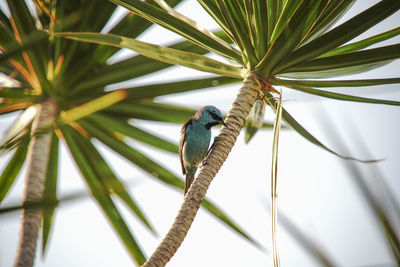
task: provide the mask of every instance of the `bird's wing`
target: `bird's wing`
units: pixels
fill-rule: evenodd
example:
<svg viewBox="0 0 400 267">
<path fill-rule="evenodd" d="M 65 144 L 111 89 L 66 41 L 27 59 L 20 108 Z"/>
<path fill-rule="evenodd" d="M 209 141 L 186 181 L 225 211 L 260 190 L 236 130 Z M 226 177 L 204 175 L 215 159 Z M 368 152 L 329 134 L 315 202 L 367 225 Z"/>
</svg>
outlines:
<svg viewBox="0 0 400 267">
<path fill-rule="evenodd" d="M 192 122 L 193 118 L 191 118 L 183 125 L 181 131 L 181 135 L 179 149 L 179 154 L 182 170 L 183 175 L 187 174 L 186 173 L 186 172 L 183 161 L 183 147 L 185 142 L 186 136 L 186 130 L 187 126 L 192 124 Z"/>
</svg>

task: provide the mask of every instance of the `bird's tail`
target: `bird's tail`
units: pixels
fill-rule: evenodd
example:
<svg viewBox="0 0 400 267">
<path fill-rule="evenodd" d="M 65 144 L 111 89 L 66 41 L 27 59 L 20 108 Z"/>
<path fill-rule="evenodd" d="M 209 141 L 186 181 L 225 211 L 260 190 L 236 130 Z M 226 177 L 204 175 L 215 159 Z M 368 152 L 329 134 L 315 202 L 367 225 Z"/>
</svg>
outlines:
<svg viewBox="0 0 400 267">
<path fill-rule="evenodd" d="M 186 178 L 184 194 L 185 196 L 188 191 L 191 185 L 194 180 L 195 175 L 197 168 L 196 168 L 192 170 L 188 170 L 186 174 Z"/>
</svg>

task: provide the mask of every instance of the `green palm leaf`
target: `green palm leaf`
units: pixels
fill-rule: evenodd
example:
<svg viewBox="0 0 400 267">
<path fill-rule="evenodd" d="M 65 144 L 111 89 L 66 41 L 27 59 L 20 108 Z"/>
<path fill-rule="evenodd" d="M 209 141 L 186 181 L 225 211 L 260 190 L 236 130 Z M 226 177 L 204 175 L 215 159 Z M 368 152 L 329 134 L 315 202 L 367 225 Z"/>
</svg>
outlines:
<svg viewBox="0 0 400 267">
<path fill-rule="evenodd" d="M 362 65 L 379 63 L 380 62 L 385 62 L 396 59 L 400 57 L 400 44 L 392 45 L 378 48 L 363 50 L 364 51 L 351 52 L 343 54 L 315 59 L 298 65 L 294 67 L 281 71 L 284 73 L 297 72 L 307 72 L 322 71 L 334 69 L 347 68 Z"/>
<path fill-rule="evenodd" d="M 289 21 L 292 17 L 296 11 L 297 7 L 298 9 L 302 1 L 296 0 L 289 4 L 287 0 L 284 7 L 286 8 L 282 7 L 282 11 L 283 11 L 280 15 L 273 29 L 273 31 L 269 39 L 269 45 L 271 45 L 278 37 L 282 32 L 287 25 Z"/>
<path fill-rule="evenodd" d="M 179 149 L 177 145 L 167 141 L 159 137 L 141 129 L 125 122 L 126 121 L 117 120 L 110 116 L 98 114 L 93 114 L 88 118 L 97 124 L 101 126 L 110 130 L 150 145 L 154 147 L 158 148 L 177 154 Z"/>
<path fill-rule="evenodd" d="M 120 82 L 135 78 L 161 70 L 172 66 L 170 64 L 147 58 L 141 55 L 139 55 L 108 65 L 108 64 L 101 67 L 82 82 L 80 82 L 71 88 L 72 92 L 80 93 L 85 90 L 92 88 L 105 86 L 109 84 Z M 187 41 L 183 41 L 169 46 L 171 48 L 198 54 L 205 54 L 207 51 Z M 73 85 L 74 81 L 73 80 L 67 83 Z M 99 46 L 102 47 L 109 47 L 107 46 Z"/>
<path fill-rule="evenodd" d="M 126 89 L 127 95 L 126 101 L 136 101 L 139 99 L 153 98 L 157 96 L 167 95 L 172 94 L 207 88 L 211 88 L 233 83 L 241 81 L 240 79 L 228 77 L 210 77 L 212 78 L 196 79 L 190 79 L 173 82 L 164 83 L 147 85 L 128 88 Z"/>
<path fill-rule="evenodd" d="M 332 27 L 339 19 L 343 17 L 343 16 L 356 1 L 354 0 L 334 0 L 329 2 L 327 6 L 320 15 L 310 33 L 305 38 L 302 43 L 308 42 L 318 37 Z"/>
<path fill-rule="evenodd" d="M 104 113 L 116 115 L 125 117 L 133 117 L 139 119 L 153 121 L 157 121 L 175 123 L 185 123 L 189 118 L 195 114 L 196 110 L 186 108 L 173 105 L 159 103 L 147 101 L 142 101 L 134 104 L 124 103 L 119 103 L 112 106 L 106 109 Z"/>
<path fill-rule="evenodd" d="M 400 83 L 400 78 L 375 79 L 371 79 L 349 80 L 292 80 L 280 79 L 276 78 L 271 81 L 275 85 L 290 87 L 292 86 L 305 87 L 358 87 L 371 86 L 387 84 L 393 84 Z"/>
<path fill-rule="evenodd" d="M 90 189 L 92 194 L 108 218 L 121 239 L 129 251 L 133 259 L 140 265 L 144 263 L 146 259 L 142 251 L 114 203 L 109 194 L 107 189 L 97 176 L 96 171 L 82 152 L 80 147 L 83 143 L 82 141 L 83 137 L 70 127 L 61 128 L 64 137 L 77 166 L 78 166 Z"/>
<path fill-rule="evenodd" d="M 365 11 L 354 17 L 330 31 L 322 35 L 316 39 L 297 49 L 276 68 L 274 73 L 278 73 L 282 70 L 300 63 L 308 61 L 330 51 L 351 40 L 394 13 L 400 8 L 400 2 L 396 0 L 383 0 Z"/>
<path fill-rule="evenodd" d="M 0 140 L 0 150 L 6 149 L 9 145 L 10 144 L 21 136 L 22 133 L 22 136 L 31 123 L 34 117 L 37 113 L 38 111 L 38 107 L 37 105 L 33 105 L 26 109 L 24 111 L 6 132 L 2 137 Z"/>
<path fill-rule="evenodd" d="M 135 149 L 131 147 L 111 134 L 107 129 L 89 122 L 86 120 L 80 120 L 79 124 L 94 137 L 121 155 L 146 172 L 153 176 L 170 185 L 181 187 L 183 187 L 183 182 L 179 179 L 172 173 L 155 162 L 142 153 Z"/>
<path fill-rule="evenodd" d="M 222 40 L 205 30 L 199 30 L 186 22 L 168 13 L 162 9 L 140 1 L 112 0 L 111 2 L 118 4 L 127 8 L 131 11 L 154 23 L 159 24 L 183 36 L 198 45 L 208 50 L 210 50 L 240 62 L 240 57 L 238 52 L 233 48 Z"/>
<path fill-rule="evenodd" d="M 265 15 L 268 13 L 267 8 L 267 1 L 253 1 L 247 0 L 249 1 L 245 1 L 245 6 L 247 21 L 247 25 L 250 36 L 255 52 L 257 59 L 260 59 L 266 54 L 268 46 L 268 40 L 267 42 L 268 35 L 264 33 L 268 33 L 268 17 Z"/>
<path fill-rule="evenodd" d="M 399 35 L 400 33 L 400 27 L 398 27 L 393 29 L 373 36 L 357 42 L 351 43 L 347 45 L 342 46 L 329 52 L 322 55 L 322 57 L 326 57 L 341 54 L 360 50 L 366 48 L 370 46 L 389 39 Z"/>
<path fill-rule="evenodd" d="M 100 44 L 104 44 L 119 47 L 132 49 L 145 56 L 164 62 L 171 64 L 177 64 L 196 69 L 226 76 L 238 78 L 242 76 L 241 69 L 236 67 L 231 66 L 215 60 L 196 54 L 182 51 L 166 47 L 164 47 L 142 42 L 129 38 L 110 34 L 86 33 L 80 33 L 65 32 L 61 33 L 54 33 L 58 36 L 80 41 L 89 42 Z"/>
<path fill-rule="evenodd" d="M 7 3 L 10 10 L 15 27 L 16 31 L 16 37 L 21 38 L 21 42 L 25 42 L 24 38 L 28 37 L 27 35 L 33 32 L 37 31 L 35 25 L 35 21 L 30 12 L 24 0 L 20 0 L 12 1 L 8 0 Z M 45 51 L 45 46 L 41 45 L 36 45 L 28 50 L 27 53 L 29 57 L 29 61 L 28 64 L 31 64 L 35 71 L 30 75 L 33 75 L 33 79 L 38 79 L 38 82 L 40 82 L 41 86 L 40 88 L 36 88 L 37 91 L 41 89 L 48 93 L 50 89 L 50 84 L 47 79 L 45 73 L 45 65 L 48 60 Z"/>
<path fill-rule="evenodd" d="M 0 203 L 7 194 L 10 188 L 13 184 L 23 165 L 25 161 L 27 153 L 29 143 L 29 139 L 24 138 L 16 150 L 13 156 L 8 163 L 5 168 L 2 172 L 0 178 Z"/>
<path fill-rule="evenodd" d="M 256 65 L 257 60 L 254 49 L 247 35 L 248 31 L 244 22 L 246 21 L 245 12 L 244 7 L 241 2 L 231 1 L 218 1 L 217 5 L 224 20 L 234 41 L 238 46 L 242 52 L 242 57 L 244 62 L 248 62 L 249 67 L 251 68 Z"/>
<path fill-rule="evenodd" d="M 35 31 L 30 33 L 26 36 L 22 38 L 27 40 L 21 46 L 19 42 L 15 41 L 11 41 L 3 46 L 1 49 L 5 52 L 1 54 L 0 55 L 0 62 L 7 60 L 15 55 L 18 55 L 22 50 L 26 50 L 33 47 L 34 46 L 45 43 L 45 41 L 48 37 L 49 36 L 45 33 L 40 31 Z"/>
<path fill-rule="evenodd" d="M 341 68 L 325 70 L 310 72 L 291 72 L 280 74 L 279 77 L 291 78 L 296 79 L 315 79 L 330 78 L 350 75 L 362 73 L 367 71 L 376 69 L 382 67 L 391 62 L 392 61 L 382 61 L 384 62 L 373 63 L 361 65 L 358 65 L 350 67 Z"/>
<path fill-rule="evenodd" d="M 95 172 L 99 180 L 107 192 L 108 195 L 116 194 L 131 210 L 146 227 L 153 232 L 155 232 L 149 221 L 144 214 L 132 197 L 128 192 L 122 182 L 119 180 L 110 167 L 92 143 L 87 139 L 83 137 L 79 138 L 81 150 L 91 166 Z"/>
<path fill-rule="evenodd" d="M 282 109 L 282 118 L 284 122 L 292 128 L 298 133 L 306 139 L 312 143 L 333 154 L 343 159 L 349 159 L 367 163 L 370 162 L 375 162 L 378 160 L 360 160 L 353 157 L 341 155 L 325 145 L 321 142 L 308 131 L 299 123 L 283 108 Z M 277 104 L 276 101 L 271 94 L 267 94 L 267 96 L 265 99 L 271 107 L 272 108 L 276 111 Z"/>
<path fill-rule="evenodd" d="M 329 1 L 323 0 L 316 0 L 314 1 L 303 1 L 290 18 L 285 21 L 285 27 L 271 45 L 267 53 L 261 61 L 259 62 L 257 67 L 258 71 L 262 77 L 267 77 L 271 76 L 272 70 L 296 48 L 312 27 Z"/>
<path fill-rule="evenodd" d="M 331 92 L 320 90 L 314 88 L 306 87 L 302 87 L 290 86 L 287 88 L 289 88 L 310 94 L 324 97 L 338 100 L 349 101 L 364 103 L 378 104 L 393 105 L 397 106 L 400 105 L 400 101 L 395 101 L 376 99 L 369 98 L 363 97 L 359 97 L 350 95 Z"/>
<path fill-rule="evenodd" d="M 49 161 L 47 166 L 45 182 L 45 187 L 43 195 L 43 203 L 57 203 L 57 190 L 58 170 L 59 148 L 59 140 L 55 132 L 52 137 L 52 141 L 50 151 Z M 42 247 L 42 253 L 45 254 L 46 249 L 50 234 L 51 227 L 52 225 L 54 212 L 56 207 L 55 205 L 45 205 L 42 216 L 43 216 Z"/>
</svg>

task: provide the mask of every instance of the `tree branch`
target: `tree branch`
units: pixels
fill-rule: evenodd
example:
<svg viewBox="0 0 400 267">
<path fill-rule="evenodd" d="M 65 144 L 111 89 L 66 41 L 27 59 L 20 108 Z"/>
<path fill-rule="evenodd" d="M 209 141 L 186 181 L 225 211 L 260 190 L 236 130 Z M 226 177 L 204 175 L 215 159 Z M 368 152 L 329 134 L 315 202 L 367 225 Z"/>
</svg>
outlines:
<svg viewBox="0 0 400 267">
<path fill-rule="evenodd" d="M 193 221 L 202 202 L 208 188 L 212 180 L 223 164 L 232 148 L 244 124 L 245 120 L 249 113 L 258 95 L 258 89 L 260 85 L 251 73 L 244 81 L 229 112 L 225 121 L 229 128 L 223 127 L 215 144 L 203 167 L 196 178 L 185 197 L 181 207 L 173 224 L 167 234 L 143 267 L 156 267 L 165 266 L 167 262 L 171 259 L 183 241 Z"/>
<path fill-rule="evenodd" d="M 44 129 L 48 129 L 55 120 L 57 112 L 57 107 L 51 100 L 47 100 L 41 103 L 32 126 L 32 138 L 29 147 L 27 169 L 23 199 L 23 204 L 33 202 L 40 202 L 44 191 L 44 183 L 48 161 L 52 134 L 52 131 L 42 132 Z M 42 212 L 41 208 L 23 209 L 21 225 L 18 249 L 15 264 L 16 267 L 27 267 L 33 266 L 37 241 L 38 234 L 41 222 Z"/>
</svg>

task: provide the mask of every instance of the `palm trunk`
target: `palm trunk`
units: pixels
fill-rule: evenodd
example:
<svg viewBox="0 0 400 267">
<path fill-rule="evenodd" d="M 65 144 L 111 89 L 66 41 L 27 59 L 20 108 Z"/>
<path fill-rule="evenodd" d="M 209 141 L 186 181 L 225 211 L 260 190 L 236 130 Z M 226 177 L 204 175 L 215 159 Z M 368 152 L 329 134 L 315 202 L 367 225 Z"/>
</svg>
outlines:
<svg viewBox="0 0 400 267">
<path fill-rule="evenodd" d="M 37 241 L 42 215 L 42 209 L 38 207 L 35 208 L 29 207 L 30 204 L 41 201 L 44 189 L 44 183 L 49 155 L 52 133 L 47 130 L 55 120 L 57 111 L 56 105 L 51 101 L 48 100 L 41 103 L 38 111 L 32 125 L 32 138 L 29 147 L 27 169 L 23 199 L 23 204 L 25 207 L 22 212 L 22 218 L 20 232 L 18 249 L 15 266 L 20 267 L 29 267 L 33 266 Z"/>
<path fill-rule="evenodd" d="M 218 141 L 213 147 L 212 151 L 208 157 L 206 163 L 193 183 L 185 197 L 182 205 L 174 222 L 169 231 L 162 241 L 143 267 L 156 267 L 165 266 L 175 253 L 183 241 L 205 196 L 207 190 L 212 180 L 226 159 L 234 144 L 244 124 L 244 122 L 250 111 L 258 95 L 259 84 L 252 75 L 245 79 L 231 108 L 225 121 L 229 128 L 223 127 L 219 135 Z"/>
</svg>

